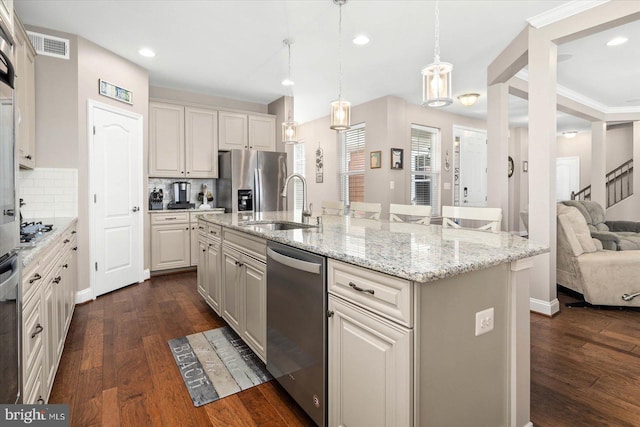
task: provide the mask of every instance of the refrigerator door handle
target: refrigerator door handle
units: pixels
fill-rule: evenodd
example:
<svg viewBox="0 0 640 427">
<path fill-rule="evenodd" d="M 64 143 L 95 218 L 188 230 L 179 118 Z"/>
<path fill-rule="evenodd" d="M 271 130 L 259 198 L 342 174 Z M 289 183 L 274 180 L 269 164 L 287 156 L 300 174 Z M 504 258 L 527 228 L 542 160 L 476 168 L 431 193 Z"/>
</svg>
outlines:
<svg viewBox="0 0 640 427">
<path fill-rule="evenodd" d="M 255 196 L 254 205 L 254 212 L 260 212 L 263 210 L 262 201 L 262 171 L 260 168 L 256 168 L 254 175 L 254 198 Z"/>
</svg>

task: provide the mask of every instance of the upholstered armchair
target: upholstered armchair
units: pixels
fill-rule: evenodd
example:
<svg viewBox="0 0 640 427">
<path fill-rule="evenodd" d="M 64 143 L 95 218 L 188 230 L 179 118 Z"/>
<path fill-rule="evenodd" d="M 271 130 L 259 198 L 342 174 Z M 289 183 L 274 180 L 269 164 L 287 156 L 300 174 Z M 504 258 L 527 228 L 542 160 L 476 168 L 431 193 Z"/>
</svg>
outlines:
<svg viewBox="0 0 640 427">
<path fill-rule="evenodd" d="M 569 200 L 571 201 L 563 201 L 562 204 L 574 207 L 583 215 L 590 230 L 591 236 L 601 241 L 604 249 L 609 250 L 640 250 L 640 222 L 630 221 L 609 221 L 605 220 L 605 211 L 597 202 L 589 201 Z"/>
<path fill-rule="evenodd" d="M 602 249 L 601 241 L 591 237 L 591 232 L 583 215 L 575 208 L 559 203 L 557 207 L 557 283 L 583 295 L 586 302 L 596 305 L 631 306 L 640 307 L 640 250 L 612 251 Z"/>
</svg>

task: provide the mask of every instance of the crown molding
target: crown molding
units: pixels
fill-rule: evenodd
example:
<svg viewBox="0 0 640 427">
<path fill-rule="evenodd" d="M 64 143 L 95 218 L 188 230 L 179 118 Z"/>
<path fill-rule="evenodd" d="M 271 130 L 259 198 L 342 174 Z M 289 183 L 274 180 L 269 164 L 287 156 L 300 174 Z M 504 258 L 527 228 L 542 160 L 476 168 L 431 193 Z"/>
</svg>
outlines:
<svg viewBox="0 0 640 427">
<path fill-rule="evenodd" d="M 540 28 L 562 20 L 603 4 L 608 2 L 611 0 L 573 0 L 569 2 L 558 6 L 554 8 L 527 19 L 528 23 L 535 28 Z"/>
</svg>

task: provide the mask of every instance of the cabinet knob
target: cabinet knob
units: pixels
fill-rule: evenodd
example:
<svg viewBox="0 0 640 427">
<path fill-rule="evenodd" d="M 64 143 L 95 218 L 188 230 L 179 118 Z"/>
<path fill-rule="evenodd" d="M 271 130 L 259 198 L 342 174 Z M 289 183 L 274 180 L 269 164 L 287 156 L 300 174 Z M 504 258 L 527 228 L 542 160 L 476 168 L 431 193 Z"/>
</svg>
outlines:
<svg viewBox="0 0 640 427">
<path fill-rule="evenodd" d="M 78 247 L 77 246 L 71 249 L 74 251 L 77 251 Z"/>
<path fill-rule="evenodd" d="M 37 401 L 39 403 L 37 404 L 43 405 L 45 403 L 44 399 L 40 396 Z"/>
<path fill-rule="evenodd" d="M 137 212 L 141 209 L 137 206 L 134 206 L 132 209 L 132 212 Z"/>
<path fill-rule="evenodd" d="M 334 311 L 330 310 L 328 310 L 327 313 L 327 317 L 329 318 L 333 317 L 334 313 Z"/>
<path fill-rule="evenodd" d="M 64 264 L 62 267 L 65 269 L 69 268 L 68 267 L 68 264 Z"/>
<path fill-rule="evenodd" d="M 58 276 L 54 278 L 53 282 L 56 284 L 60 283 L 61 279 L 61 276 Z"/>
<path fill-rule="evenodd" d="M 30 160 L 32 159 L 32 156 L 31 155 L 27 155 L 26 154 L 25 159 Z"/>
</svg>

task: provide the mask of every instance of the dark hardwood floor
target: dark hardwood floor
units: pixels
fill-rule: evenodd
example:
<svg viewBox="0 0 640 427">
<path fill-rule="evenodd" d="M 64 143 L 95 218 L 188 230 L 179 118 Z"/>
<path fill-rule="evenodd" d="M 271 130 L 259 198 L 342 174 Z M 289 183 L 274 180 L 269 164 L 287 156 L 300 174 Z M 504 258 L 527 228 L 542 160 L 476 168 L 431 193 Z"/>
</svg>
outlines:
<svg viewBox="0 0 640 427">
<path fill-rule="evenodd" d="M 531 314 L 531 418 L 535 427 L 616 426 L 640 426 L 640 311 L 627 309 L 568 308 L 563 305 L 577 299 L 559 292 L 558 297 L 561 303 L 561 312 L 552 318 Z"/>
<path fill-rule="evenodd" d="M 155 277 L 143 283 L 114 292 L 76 308 L 49 403 L 66 403 L 70 405 L 71 426 L 313 426 L 312 422 L 274 380 L 199 408 L 193 406 L 168 347 L 166 340 L 225 325 L 224 321 L 213 312 L 196 292 L 194 272 Z M 531 394 L 531 419 L 536 427 L 585 426 L 640 426 L 640 311 L 567 308 L 562 305 L 560 313 L 553 318 L 531 314 L 532 375 Z M 561 303 L 572 301 L 571 297 L 560 294 Z"/>
<path fill-rule="evenodd" d="M 222 326 L 226 323 L 212 311 L 196 291 L 195 273 L 190 272 L 156 277 L 141 284 L 131 286 L 100 297 L 96 300 L 76 307 L 49 403 L 69 403 L 72 426 L 300 426 L 314 426 L 313 422 L 274 380 L 198 408 L 194 407 L 166 342 L 170 339 Z"/>
</svg>

